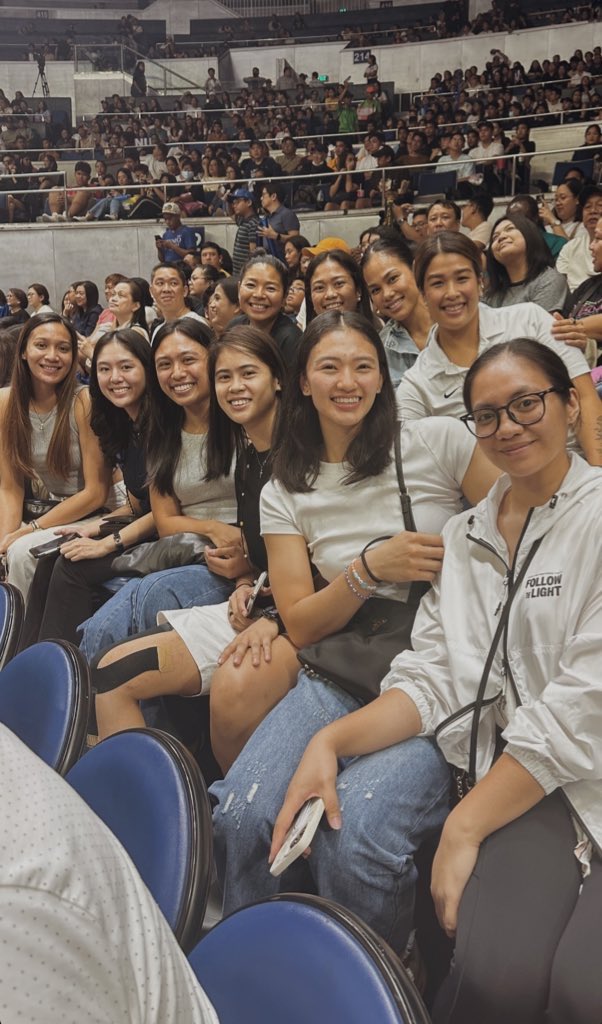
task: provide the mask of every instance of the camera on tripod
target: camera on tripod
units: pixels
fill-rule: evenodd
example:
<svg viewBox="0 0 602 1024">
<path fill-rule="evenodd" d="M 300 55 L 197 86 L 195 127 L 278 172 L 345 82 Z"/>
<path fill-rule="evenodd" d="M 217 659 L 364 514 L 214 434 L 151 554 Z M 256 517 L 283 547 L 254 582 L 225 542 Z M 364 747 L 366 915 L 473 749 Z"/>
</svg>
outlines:
<svg viewBox="0 0 602 1024">
<path fill-rule="evenodd" d="M 46 59 L 41 51 L 34 51 L 33 57 L 37 64 L 40 75 L 42 75 L 45 71 Z"/>
</svg>

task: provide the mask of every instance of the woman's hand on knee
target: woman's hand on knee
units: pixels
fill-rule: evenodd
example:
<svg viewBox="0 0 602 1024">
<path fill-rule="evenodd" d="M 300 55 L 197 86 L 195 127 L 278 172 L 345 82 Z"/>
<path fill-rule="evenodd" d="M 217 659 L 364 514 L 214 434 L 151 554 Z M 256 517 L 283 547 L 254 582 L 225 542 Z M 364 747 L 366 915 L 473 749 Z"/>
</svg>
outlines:
<svg viewBox="0 0 602 1024">
<path fill-rule="evenodd" d="M 267 663 L 271 663 L 272 644 L 278 635 L 278 625 L 273 621 L 262 617 L 254 621 L 239 634 L 224 650 L 217 661 L 221 667 L 230 657 L 234 666 L 239 666 L 249 651 L 253 666 L 258 667 L 263 660 Z"/>
<path fill-rule="evenodd" d="M 439 923 L 449 937 L 455 937 L 459 905 L 466 885 L 475 867 L 480 847 L 477 841 L 457 832 L 453 827 L 452 814 L 444 828 L 433 864 L 431 886 L 431 890 Z"/>
<path fill-rule="evenodd" d="M 32 532 L 30 525 L 26 525 L 16 530 L 6 534 L 0 541 L 0 554 L 5 554 L 14 542 L 24 536 Z"/>
<path fill-rule="evenodd" d="M 321 797 L 324 802 L 326 816 L 331 829 L 339 830 L 342 824 L 340 808 L 336 787 L 338 763 L 336 754 L 322 733 L 318 733 L 309 743 L 301 761 L 289 785 L 283 805 L 275 823 L 269 857 L 269 863 L 273 862 L 295 817 L 305 802 L 312 797 Z"/>
</svg>

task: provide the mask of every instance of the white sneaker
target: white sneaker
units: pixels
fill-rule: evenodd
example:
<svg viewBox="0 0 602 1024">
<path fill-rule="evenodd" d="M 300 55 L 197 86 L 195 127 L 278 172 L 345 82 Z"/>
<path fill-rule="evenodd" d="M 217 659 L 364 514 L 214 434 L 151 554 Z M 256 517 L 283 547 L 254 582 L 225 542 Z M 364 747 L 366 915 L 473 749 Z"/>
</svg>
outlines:
<svg viewBox="0 0 602 1024">
<path fill-rule="evenodd" d="M 44 223 L 52 223 L 58 220 L 58 213 L 48 214 L 44 213 L 41 218 Z"/>
<path fill-rule="evenodd" d="M 107 219 L 112 221 L 116 221 L 119 219 L 118 216 L 119 215 L 109 213 L 107 216 Z"/>
</svg>

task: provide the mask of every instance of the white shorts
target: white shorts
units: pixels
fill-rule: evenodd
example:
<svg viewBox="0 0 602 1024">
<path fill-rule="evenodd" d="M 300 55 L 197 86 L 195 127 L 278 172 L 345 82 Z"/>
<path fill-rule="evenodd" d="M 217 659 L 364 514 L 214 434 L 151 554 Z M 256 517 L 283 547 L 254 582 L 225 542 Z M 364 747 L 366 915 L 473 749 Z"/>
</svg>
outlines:
<svg viewBox="0 0 602 1024">
<path fill-rule="evenodd" d="M 207 695 L 210 690 L 212 676 L 218 666 L 218 659 L 224 649 L 238 634 L 229 623 L 228 614 L 229 603 L 225 602 L 220 604 L 164 611 L 157 613 L 157 625 L 168 623 L 178 633 L 198 667 L 201 679 L 201 690 L 196 696 Z"/>
</svg>

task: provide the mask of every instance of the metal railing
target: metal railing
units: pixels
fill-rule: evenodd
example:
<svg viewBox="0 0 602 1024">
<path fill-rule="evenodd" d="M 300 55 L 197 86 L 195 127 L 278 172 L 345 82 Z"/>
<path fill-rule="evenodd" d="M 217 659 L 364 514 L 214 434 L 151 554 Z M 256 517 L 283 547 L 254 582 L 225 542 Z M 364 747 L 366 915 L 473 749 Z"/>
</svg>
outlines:
<svg viewBox="0 0 602 1024">
<path fill-rule="evenodd" d="M 326 194 L 329 189 L 328 182 L 350 173 L 358 182 L 361 190 L 362 183 L 370 185 L 370 193 L 379 194 L 383 200 L 370 208 L 376 211 L 384 208 L 393 197 L 393 192 L 387 185 L 388 176 L 393 172 L 399 172 L 400 168 L 392 165 L 376 169 L 321 173 L 317 175 L 284 175 L 274 179 L 267 177 L 229 179 L 221 178 L 169 183 L 140 183 L 123 187 L 114 185 L 76 187 L 77 192 L 87 192 L 99 198 L 112 193 L 144 196 L 155 195 L 161 203 L 172 195 L 181 195 L 182 188 L 189 189 L 197 185 L 205 187 L 210 184 L 213 192 L 221 192 L 217 199 L 225 201 L 227 192 L 240 186 L 256 185 L 272 181 L 289 185 L 293 196 L 295 187 L 313 187 L 324 192 L 324 198 L 320 201 L 324 205 L 330 201 Z M 516 191 L 516 184 L 519 177 L 517 170 L 517 161 L 545 156 L 561 156 L 572 152 L 572 147 L 545 150 L 531 155 L 515 154 L 496 157 L 488 162 L 504 173 L 509 186 L 508 191 L 503 198 L 510 200 Z M 16 199 L 27 195 L 46 195 L 51 192 L 62 191 L 65 210 L 67 206 L 67 192 L 75 189 L 67 186 L 65 172 L 52 172 L 56 174 L 63 174 L 63 184 L 42 189 L 36 188 L 16 193 Z M 412 177 L 425 173 L 435 177 L 432 162 L 403 168 Z M 325 210 L 299 210 L 298 212 L 323 213 Z M 443 187 L 440 192 L 435 191 L 429 195 L 444 195 Z M 199 214 L 195 219 L 205 219 L 207 215 Z M 412 199 L 413 193 L 409 193 L 408 202 Z M 18 177 L 31 177 L 31 175 L 19 175 Z M 157 210 L 157 220 L 162 215 Z M 403 192 L 399 196 L 403 202 Z M 420 195 L 413 198 L 420 200 Z"/>
</svg>

